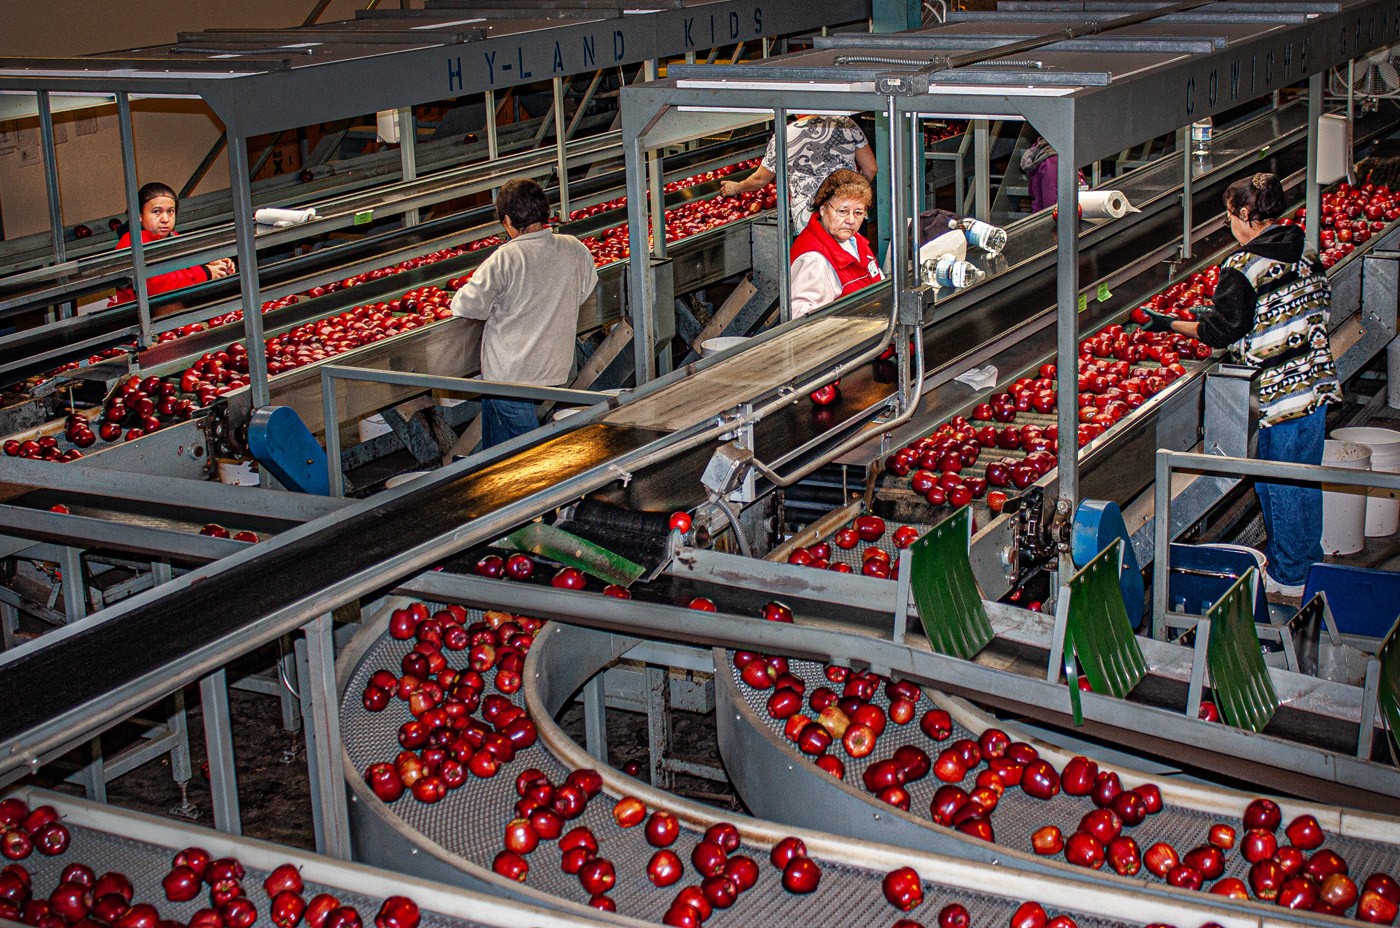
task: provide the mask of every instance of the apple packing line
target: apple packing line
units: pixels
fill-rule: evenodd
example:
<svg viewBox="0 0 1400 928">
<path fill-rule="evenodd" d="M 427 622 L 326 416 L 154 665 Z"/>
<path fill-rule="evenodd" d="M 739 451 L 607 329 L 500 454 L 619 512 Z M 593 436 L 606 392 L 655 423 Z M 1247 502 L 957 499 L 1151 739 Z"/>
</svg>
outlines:
<svg viewBox="0 0 1400 928">
<path fill-rule="evenodd" d="M 683 883 L 659 890 L 647 879 L 647 862 L 657 850 L 647 842 L 643 828 L 620 829 L 610 814 L 618 797 L 635 796 L 651 810 L 668 810 L 678 818 L 682 832 L 672 847 L 685 861 L 709 827 L 724 820 L 737 826 L 742 852 L 759 862 L 761 879 L 729 909 L 715 908 L 711 923 L 867 925 L 895 917 L 879 888 L 885 873 L 909 865 L 922 876 L 925 904 L 910 915 L 930 925 L 942 907 L 955 901 L 967 907 L 975 924 L 1005 924 L 1023 900 L 1036 900 L 1048 909 L 1074 915 L 1080 925 L 1108 928 L 1130 923 L 1200 924 L 1210 920 L 1231 923 L 1223 905 L 1207 896 L 1167 898 L 1084 880 L 1037 874 L 825 834 L 736 815 L 681 798 L 599 764 L 553 722 L 582 685 L 641 641 L 556 623 L 541 628 L 527 656 L 521 690 L 507 697 L 535 722 L 539 738 L 490 779 L 473 778 L 431 806 L 406 796 L 387 806 L 372 793 L 360 773 L 366 766 L 398 754 L 397 729 L 411 714 L 401 699 L 382 712 L 366 712 L 360 696 L 375 669 L 396 666 L 413 643 L 387 636 L 388 608 L 356 636 L 338 661 L 346 778 L 351 792 L 352 828 L 370 863 L 389 864 L 463 885 L 484 886 L 539 904 L 579 913 L 588 898 L 576 877 L 562 871 L 558 844 L 542 841 L 530 856 L 528 876 L 522 885 L 491 872 L 505 824 L 516 815 L 516 774 L 532 766 L 558 784 L 574 769 L 595 768 L 602 774 L 604 791 L 565 827 L 589 826 L 616 870 L 617 882 L 609 894 L 622 915 L 653 919 L 666 910 L 680 886 L 697 881 L 689 866 Z M 817 891 L 801 896 L 784 890 L 768 859 L 770 848 L 790 834 L 801 838 L 822 872 Z M 494 669 L 484 674 L 490 687 Z"/>
</svg>

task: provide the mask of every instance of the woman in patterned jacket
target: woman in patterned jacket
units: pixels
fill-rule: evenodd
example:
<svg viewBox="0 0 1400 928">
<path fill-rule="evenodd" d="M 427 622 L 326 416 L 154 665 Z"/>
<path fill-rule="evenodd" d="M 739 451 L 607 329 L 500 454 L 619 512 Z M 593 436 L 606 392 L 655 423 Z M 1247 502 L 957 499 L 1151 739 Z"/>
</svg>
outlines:
<svg viewBox="0 0 1400 928">
<path fill-rule="evenodd" d="M 1232 348 L 1242 363 L 1259 369 L 1260 424 L 1257 455 L 1264 460 L 1318 465 L 1322 460 L 1326 427 L 1324 406 L 1342 399 L 1327 331 L 1331 289 L 1313 253 L 1305 253 L 1302 227 L 1278 222 L 1287 205 L 1281 183 L 1273 173 L 1259 173 L 1232 183 L 1223 194 L 1231 230 L 1241 247 L 1222 263 L 1212 307 L 1201 312 L 1195 322 L 1185 322 L 1164 314 L 1150 313 L 1147 331 L 1172 331 L 1195 337 L 1215 349 Z M 1310 564 L 1321 560 L 1322 500 L 1319 486 L 1256 483 L 1268 535 L 1268 591 L 1292 597 L 1301 596 Z"/>
</svg>

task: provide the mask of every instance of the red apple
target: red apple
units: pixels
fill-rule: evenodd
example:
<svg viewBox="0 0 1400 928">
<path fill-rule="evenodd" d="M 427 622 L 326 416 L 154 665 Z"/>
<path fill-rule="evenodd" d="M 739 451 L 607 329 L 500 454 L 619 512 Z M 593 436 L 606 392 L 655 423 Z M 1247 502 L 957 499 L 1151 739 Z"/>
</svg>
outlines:
<svg viewBox="0 0 1400 928">
<path fill-rule="evenodd" d="M 815 862 L 804 856 L 791 859 L 783 869 L 782 882 L 785 889 L 795 894 L 806 894 L 815 891 L 820 881 L 821 873 L 820 869 Z"/>
</svg>

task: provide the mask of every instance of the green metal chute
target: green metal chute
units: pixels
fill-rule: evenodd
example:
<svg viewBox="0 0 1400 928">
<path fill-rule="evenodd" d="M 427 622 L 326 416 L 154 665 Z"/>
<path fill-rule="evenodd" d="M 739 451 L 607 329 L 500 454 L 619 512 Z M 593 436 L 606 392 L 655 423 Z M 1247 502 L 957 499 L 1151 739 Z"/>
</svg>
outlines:
<svg viewBox="0 0 1400 928">
<path fill-rule="evenodd" d="M 971 509 L 963 507 L 939 523 L 909 547 L 911 584 L 917 610 L 931 645 L 936 652 L 965 659 L 971 659 L 993 639 L 994 633 L 983 604 L 980 590 L 972 571 L 969 555 L 969 543 L 971 535 Z"/>
<path fill-rule="evenodd" d="M 1278 702 L 1262 653 L 1254 620 L 1254 579 L 1257 573 L 1252 567 L 1208 610 L 1206 616 L 1210 621 L 1207 660 L 1215 702 L 1225 720 L 1232 726 L 1258 733 L 1264 729 L 1277 710 Z"/>
<path fill-rule="evenodd" d="M 626 558 L 567 531 L 539 522 L 531 522 L 497 543 L 504 549 L 536 554 L 578 569 L 610 583 L 626 587 L 643 575 L 646 569 Z"/>
<path fill-rule="evenodd" d="M 1147 666 L 1126 612 L 1119 581 L 1122 561 L 1122 540 L 1117 539 L 1072 576 L 1067 584 L 1069 597 L 1065 636 L 1067 660 L 1074 657 L 1095 693 L 1125 698 L 1146 675 Z"/>
</svg>

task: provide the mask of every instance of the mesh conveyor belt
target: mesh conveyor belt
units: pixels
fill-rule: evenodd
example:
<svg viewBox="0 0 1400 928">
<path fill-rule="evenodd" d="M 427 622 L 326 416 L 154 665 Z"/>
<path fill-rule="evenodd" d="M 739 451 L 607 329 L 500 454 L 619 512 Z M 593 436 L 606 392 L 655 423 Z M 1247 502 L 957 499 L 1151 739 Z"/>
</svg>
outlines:
<svg viewBox="0 0 1400 928">
<path fill-rule="evenodd" d="M 990 817 L 997 844 L 1031 854 L 1031 833 L 1045 825 L 1057 825 L 1066 837 L 1076 831 L 1083 815 L 1096 807 L 1089 797 L 1073 797 L 1060 793 L 1048 802 L 1032 798 L 1019 788 L 1008 788 Z M 1233 826 L 1240 837 L 1246 831 L 1240 820 L 1164 803 L 1161 813 L 1149 816 L 1137 827 L 1125 828 L 1122 833 L 1135 839 L 1142 850 L 1159 841 L 1168 842 L 1181 853 L 1206 842 L 1209 826 L 1220 821 Z M 955 722 L 950 739 L 937 743 L 923 734 L 916 720 L 931 706 L 921 699 L 915 720 L 903 726 L 890 722 L 877 741 L 876 750 L 863 759 L 849 758 L 834 739 L 831 750 L 846 763 L 846 782 L 864 795 L 871 804 L 883 809 L 884 803 L 863 789 L 862 774 L 871 763 L 891 757 L 896 748 L 909 743 L 928 752 L 932 761 L 941 750 L 962 738 L 976 740 L 977 736 Z M 1359 885 L 1372 872 L 1400 875 L 1400 848 L 1382 843 L 1329 834 L 1324 846 L 1343 856 Z M 770 691 L 758 691 L 743 683 L 733 665 L 732 652 L 725 652 L 724 687 L 732 687 L 763 722 L 770 738 L 784 745 L 798 763 L 812 763 L 783 737 L 783 722 L 770 717 L 766 707 Z M 910 796 L 910 812 L 932 828 L 940 828 L 929 820 L 929 807 L 933 794 L 943 783 L 931 774 L 917 782 L 904 785 Z M 825 679 L 822 665 L 808 661 L 790 660 L 789 670 L 808 684 L 803 703 L 818 686 L 836 687 Z M 1249 864 L 1239 855 L 1238 847 L 1225 853 L 1226 869 L 1223 876 L 1247 879 Z M 886 711 L 890 703 L 882 688 L 872 701 Z M 974 768 L 960 785 L 969 791 L 981 767 Z M 1155 879 L 1144 869 L 1138 876 L 1151 880 Z"/>
<path fill-rule="evenodd" d="M 95 693 L 110 692 L 151 668 L 164 666 L 204 642 L 216 640 L 243 627 L 251 617 L 269 614 L 290 602 L 324 589 L 330 582 L 376 566 L 420 540 L 441 536 L 479 515 L 525 497 L 658 438 L 654 433 L 589 425 L 543 445 L 533 465 L 516 459 L 498 462 L 462 476 L 445 486 L 411 492 L 391 503 L 363 508 L 336 524 L 353 542 L 342 547 L 313 534 L 268 550 L 262 557 L 222 572 L 218 578 L 170 592 L 145 607 L 125 613 L 120 620 L 98 624 L 66 640 L 62 648 L 41 648 L 6 663 L 0 680 L 0 743 L 6 742 L 52 718 L 83 705 Z M 38 682 L 70 676 L 72 667 L 82 667 L 88 688 L 62 687 L 50 699 L 34 700 L 28 695 L 51 688 Z"/>
<path fill-rule="evenodd" d="M 189 902 L 171 903 L 162 891 L 161 880 L 171 870 L 172 848 L 70 824 L 71 843 L 67 852 L 53 858 L 34 853 L 20 863 L 31 872 L 35 898 L 46 898 L 58 882 L 63 869 L 71 863 L 86 863 L 99 875 L 111 870 L 122 872 L 131 880 L 134 890 L 133 902 L 154 904 L 163 917 L 184 924 L 199 910 L 209 906 L 208 892 L 202 892 Z M 307 880 L 302 896 L 309 902 L 317 893 L 328 892 L 343 904 L 356 907 L 365 925 L 371 925 L 383 898 L 363 895 Z M 269 903 L 261 884 L 270 871 L 256 869 L 243 860 L 247 872 L 242 881 L 247 896 L 258 909 L 257 926 L 270 926 Z M 421 914 L 421 928 L 473 928 L 481 923 L 425 910 Z"/>
<path fill-rule="evenodd" d="M 467 861 L 487 870 L 501 845 L 504 826 L 514 815 L 516 776 L 527 767 L 537 767 L 558 784 L 571 770 L 538 741 L 489 780 L 474 778 L 433 806 L 404 797 L 379 812 L 398 817 L 414 830 Z M 822 858 L 820 891 L 801 897 L 782 889 L 777 872 L 767 860 L 768 848 L 743 844 L 737 853 L 751 855 L 760 866 L 760 882 L 728 910 L 716 909 L 709 924 L 726 924 L 860 926 L 895 920 L 896 914 L 883 899 L 878 886 L 883 874 Z M 655 851 L 645 840 L 642 827 L 622 831 L 611 818 L 613 799 L 605 792 L 589 804 L 580 818 L 566 822 L 565 829 L 586 824 L 598 838 L 600 855 L 614 862 L 618 881 L 611 893 L 620 914 L 655 920 L 682 887 L 697 882 L 689 857 L 701 833 L 682 824 L 680 836 L 671 847 L 685 863 L 685 875 L 676 885 L 657 889 L 645 878 L 646 863 Z M 396 735 L 399 725 L 411 718 L 405 702 L 395 699 L 384 713 L 368 713 L 360 703 L 360 695 L 371 674 L 380 667 L 395 668 L 411 644 L 384 636 L 372 644 L 349 676 L 341 704 L 341 727 L 349 760 L 360 771 L 375 761 L 390 760 L 399 750 Z M 1014 906 L 1004 898 L 944 887 L 926 880 L 926 902 L 907 916 L 935 925 L 939 909 L 951 902 L 962 902 L 970 911 L 974 925 L 1005 924 Z M 576 877 L 562 872 L 557 842 L 542 841 L 529 858 L 527 885 L 584 905 L 588 898 Z M 1081 928 L 1108 928 L 1126 923 L 1103 918 L 1073 914 Z M 552 637 L 541 631 L 533 647 L 548 647 Z M 728 820 L 717 809 L 712 821 Z"/>
</svg>

